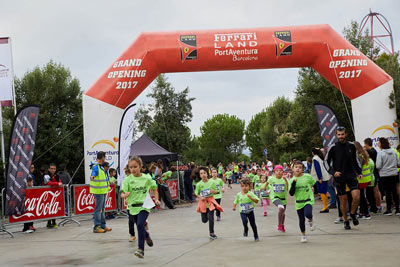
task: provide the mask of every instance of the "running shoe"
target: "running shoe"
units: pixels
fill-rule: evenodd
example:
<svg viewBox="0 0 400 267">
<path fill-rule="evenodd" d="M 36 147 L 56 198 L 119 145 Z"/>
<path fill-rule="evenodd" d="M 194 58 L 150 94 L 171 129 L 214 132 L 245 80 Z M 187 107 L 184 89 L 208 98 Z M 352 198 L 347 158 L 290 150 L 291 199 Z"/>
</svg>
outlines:
<svg viewBox="0 0 400 267">
<path fill-rule="evenodd" d="M 264 216 L 267 216 L 267 212 L 264 212 Z"/>
<path fill-rule="evenodd" d="M 328 209 L 337 209 L 337 206 L 332 204 L 328 206 Z"/>
<path fill-rule="evenodd" d="M 326 210 L 321 210 L 320 213 L 329 213 L 329 209 L 324 209 Z"/>
<path fill-rule="evenodd" d="M 31 230 L 35 232 L 36 230 L 37 229 L 33 226 L 31 226 L 30 225 L 29 230 Z"/>
<path fill-rule="evenodd" d="M 214 240 L 218 238 L 217 237 L 214 233 L 210 233 L 210 239 Z"/>
<path fill-rule="evenodd" d="M 27 234 L 35 232 L 33 230 L 29 229 L 26 230 L 22 232 L 26 234 Z"/>
<path fill-rule="evenodd" d="M 392 211 L 391 210 L 387 210 L 382 214 L 386 216 L 391 216 L 392 215 Z"/>
<path fill-rule="evenodd" d="M 338 217 L 334 222 L 336 224 L 344 223 L 342 222 L 344 221 L 342 217 Z"/>
<path fill-rule="evenodd" d="M 307 241 L 307 236 L 303 235 L 302 235 L 301 239 L 301 243 L 306 243 Z"/>
<path fill-rule="evenodd" d="M 248 235 L 247 231 L 246 233 L 245 231 L 243 234 L 244 237 L 247 237 Z"/>
<path fill-rule="evenodd" d="M 396 210 L 395 215 L 400 216 L 400 210 Z"/>
<path fill-rule="evenodd" d="M 217 216 L 217 221 L 221 221 L 221 217 L 219 216 Z"/>
<path fill-rule="evenodd" d="M 100 226 L 96 226 L 96 228 L 92 231 L 95 233 L 105 233 L 106 231 L 102 228 Z"/>
<path fill-rule="evenodd" d="M 144 258 L 144 251 L 140 249 L 139 249 L 135 251 L 134 255 L 138 257 L 139 258 Z"/>
<path fill-rule="evenodd" d="M 364 215 L 362 219 L 365 220 L 370 220 L 371 219 L 371 215 L 369 214 L 365 214 L 367 215 Z"/>
<path fill-rule="evenodd" d="M 346 230 L 350 230 L 351 229 L 350 224 L 350 222 L 348 221 L 344 221 L 344 229 Z"/>
<path fill-rule="evenodd" d="M 56 229 L 59 227 L 57 226 L 59 225 L 55 224 L 50 227 Z"/>
<path fill-rule="evenodd" d="M 255 242 L 259 242 L 259 238 L 257 236 L 255 239 Z"/>
<path fill-rule="evenodd" d="M 113 231 L 112 230 L 112 228 L 108 227 L 104 227 L 106 228 L 102 228 L 107 232 Z"/>
<path fill-rule="evenodd" d="M 136 237 L 134 236 L 130 236 L 129 241 L 130 242 L 134 242 L 136 239 Z"/>
<path fill-rule="evenodd" d="M 149 234 L 148 236 L 145 241 L 146 241 L 146 244 L 150 247 L 154 246 L 153 245 L 153 242 Z"/>
<path fill-rule="evenodd" d="M 355 226 L 359 225 L 359 222 L 355 214 L 351 214 L 350 216 L 352 219 L 354 227 Z"/>
<path fill-rule="evenodd" d="M 315 222 L 313 219 L 308 221 L 309 222 L 310 230 L 313 231 L 315 230 L 316 226 Z"/>
</svg>

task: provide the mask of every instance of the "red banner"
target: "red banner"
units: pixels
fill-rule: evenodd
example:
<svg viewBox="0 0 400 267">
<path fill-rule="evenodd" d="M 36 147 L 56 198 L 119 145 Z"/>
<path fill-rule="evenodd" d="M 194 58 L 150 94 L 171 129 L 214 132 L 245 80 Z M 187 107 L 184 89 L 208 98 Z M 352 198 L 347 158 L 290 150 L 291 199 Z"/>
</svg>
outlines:
<svg viewBox="0 0 400 267">
<path fill-rule="evenodd" d="M 74 207 L 74 211 L 75 215 L 86 214 L 94 213 L 95 204 L 95 200 L 94 195 L 90 193 L 90 189 L 89 185 L 80 185 L 78 186 L 74 186 L 74 200 L 75 198 Z M 107 193 L 106 198 L 105 211 L 112 211 L 117 209 L 116 200 L 115 185 L 111 183 L 111 190 Z"/>
<path fill-rule="evenodd" d="M 172 200 L 174 200 L 178 199 L 178 180 L 167 180 L 166 182 L 169 188 L 170 193 Z"/>
<path fill-rule="evenodd" d="M 25 213 L 19 216 L 14 216 L 16 215 L 9 216 L 9 223 L 25 222 L 30 221 L 55 218 L 65 216 L 64 197 L 64 187 L 39 187 L 37 188 L 31 188 L 26 190 L 25 201 Z"/>
</svg>

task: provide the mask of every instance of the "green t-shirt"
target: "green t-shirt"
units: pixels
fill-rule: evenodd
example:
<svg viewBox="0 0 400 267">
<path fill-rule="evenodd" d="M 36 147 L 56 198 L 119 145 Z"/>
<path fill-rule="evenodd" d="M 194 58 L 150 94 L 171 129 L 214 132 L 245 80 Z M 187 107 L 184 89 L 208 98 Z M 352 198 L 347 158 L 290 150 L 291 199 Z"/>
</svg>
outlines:
<svg viewBox="0 0 400 267">
<path fill-rule="evenodd" d="M 217 199 L 221 199 L 222 197 L 222 189 L 224 186 L 225 185 L 222 179 L 218 178 L 216 180 L 212 179 L 214 182 L 219 193 L 214 195 L 214 198 Z"/>
<path fill-rule="evenodd" d="M 232 171 L 229 171 L 225 172 L 225 174 L 227 179 L 231 179 L 233 174 Z"/>
<path fill-rule="evenodd" d="M 252 181 L 254 176 L 256 176 L 252 173 L 249 173 L 249 175 L 248 173 L 246 177 L 250 179 Z"/>
<path fill-rule="evenodd" d="M 158 188 L 154 180 L 148 175 L 142 173 L 140 177 L 136 177 L 131 174 L 125 178 L 122 185 L 121 192 L 130 192 L 130 194 L 127 198 L 128 210 L 131 215 L 137 215 L 140 211 L 145 210 L 149 212 L 151 210 L 146 209 L 141 206 L 143 203 L 146 197 L 149 192 L 149 188 L 154 190 Z M 139 205 L 132 208 L 132 204 Z"/>
<path fill-rule="evenodd" d="M 258 182 L 255 182 L 254 188 L 254 192 L 255 190 L 256 192 L 261 190 L 262 189 L 261 186 L 262 185 L 260 181 L 256 181 Z"/>
<path fill-rule="evenodd" d="M 238 211 L 241 213 L 245 213 L 247 214 L 253 211 L 255 206 L 254 202 L 247 196 L 249 195 L 254 199 L 260 200 L 259 199 L 253 192 L 249 191 L 247 194 L 243 195 L 242 192 L 239 192 L 236 196 L 235 201 L 234 199 L 234 204 L 238 205 Z"/>
<path fill-rule="evenodd" d="M 260 196 L 261 198 L 265 198 L 266 199 L 270 197 L 270 194 L 267 192 L 270 191 L 270 186 L 269 184 L 266 188 L 266 190 L 264 190 L 264 185 L 265 187 L 266 181 L 265 183 L 261 183 L 259 184 L 260 190 Z"/>
<path fill-rule="evenodd" d="M 218 168 L 218 174 L 222 174 L 223 172 L 223 168 L 224 167 L 220 166 Z"/>
<path fill-rule="evenodd" d="M 110 183 L 115 183 L 116 184 L 117 183 L 117 179 L 114 177 L 110 177 L 110 179 L 109 177 Z"/>
<path fill-rule="evenodd" d="M 268 183 L 271 190 L 270 193 L 270 198 L 272 202 L 278 199 L 280 199 L 283 205 L 286 205 L 287 203 L 287 192 L 288 188 L 286 183 L 283 177 L 279 179 L 278 179 L 274 176 L 272 176 L 268 178 Z"/>
<path fill-rule="evenodd" d="M 313 186 L 316 182 L 314 178 L 311 175 L 307 174 L 303 174 L 302 176 L 298 177 L 293 177 L 290 181 L 290 187 L 291 187 L 294 180 L 297 179 L 296 185 L 296 189 L 294 197 L 296 210 L 302 209 L 305 205 L 309 204 L 313 205 L 314 203 L 314 196 L 312 188 Z"/>
<path fill-rule="evenodd" d="M 256 175 L 255 174 L 252 178 L 252 182 L 255 184 L 260 183 L 260 176 Z"/>
<path fill-rule="evenodd" d="M 171 178 L 172 174 L 172 171 L 168 171 L 162 174 L 162 180 L 165 181 L 167 179 Z"/>
<path fill-rule="evenodd" d="M 209 179 L 208 182 L 199 181 L 196 185 L 195 193 L 196 195 L 200 195 L 201 197 L 206 198 L 210 197 L 214 195 L 209 191 L 212 190 L 210 189 L 217 190 L 216 184 L 214 180 L 213 179 Z"/>
</svg>

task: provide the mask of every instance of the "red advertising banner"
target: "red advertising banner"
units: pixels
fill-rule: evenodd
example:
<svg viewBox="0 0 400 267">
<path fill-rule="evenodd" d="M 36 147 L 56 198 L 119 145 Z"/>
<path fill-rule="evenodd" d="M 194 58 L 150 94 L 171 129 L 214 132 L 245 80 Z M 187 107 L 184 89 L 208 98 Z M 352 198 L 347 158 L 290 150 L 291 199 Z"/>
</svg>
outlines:
<svg viewBox="0 0 400 267">
<path fill-rule="evenodd" d="M 78 185 L 74 187 L 74 200 L 75 198 L 74 207 L 74 211 L 75 215 L 87 214 L 94 213 L 95 204 L 95 200 L 94 195 L 90 193 L 90 189 L 89 185 Z M 106 198 L 105 211 L 112 211 L 117 209 L 116 200 L 115 185 L 111 183 L 111 190 L 107 193 Z"/>
<path fill-rule="evenodd" d="M 178 199 L 178 180 L 167 180 L 166 182 L 169 188 L 172 200 L 174 200 Z"/>
<path fill-rule="evenodd" d="M 26 190 L 25 201 L 25 213 L 19 216 L 13 215 L 9 216 L 9 223 L 14 223 L 31 221 L 61 217 L 65 216 L 64 199 L 64 187 L 38 187 L 36 188 L 30 188 Z"/>
</svg>

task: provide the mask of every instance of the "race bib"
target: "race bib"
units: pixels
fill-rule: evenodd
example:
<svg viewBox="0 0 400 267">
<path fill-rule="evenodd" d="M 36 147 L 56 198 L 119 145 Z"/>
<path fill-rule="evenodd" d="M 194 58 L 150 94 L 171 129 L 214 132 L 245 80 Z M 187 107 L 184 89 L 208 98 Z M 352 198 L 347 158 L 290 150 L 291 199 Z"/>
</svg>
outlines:
<svg viewBox="0 0 400 267">
<path fill-rule="evenodd" d="M 276 193 L 281 193 L 285 192 L 285 185 L 283 184 L 274 184 L 273 186 L 275 194 Z"/>
<path fill-rule="evenodd" d="M 255 185 L 255 187 L 258 187 L 260 183 L 258 182 L 256 182 Z"/>
<path fill-rule="evenodd" d="M 260 194 L 261 197 L 268 197 L 269 195 L 266 191 L 262 190 Z"/>
<path fill-rule="evenodd" d="M 204 189 L 200 191 L 200 195 L 205 198 L 210 197 L 211 194 L 210 189 Z"/>
<path fill-rule="evenodd" d="M 241 204 L 240 205 L 241 209 L 241 213 L 249 213 L 254 210 L 254 208 L 252 204 L 253 203 L 243 203 Z"/>
<path fill-rule="evenodd" d="M 220 191 L 220 185 L 216 185 L 217 191 Z"/>
</svg>

